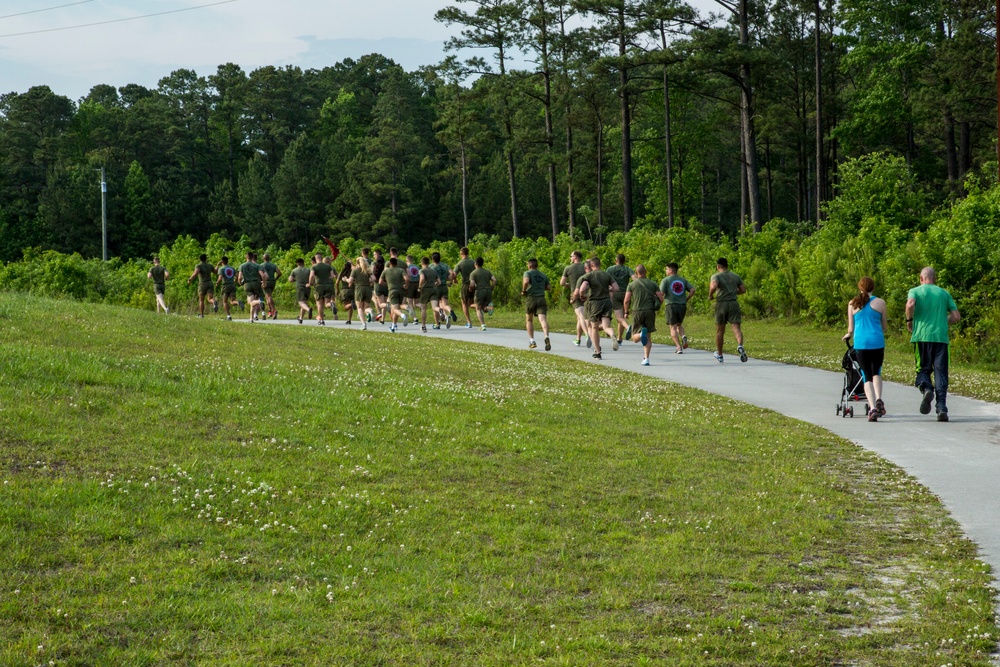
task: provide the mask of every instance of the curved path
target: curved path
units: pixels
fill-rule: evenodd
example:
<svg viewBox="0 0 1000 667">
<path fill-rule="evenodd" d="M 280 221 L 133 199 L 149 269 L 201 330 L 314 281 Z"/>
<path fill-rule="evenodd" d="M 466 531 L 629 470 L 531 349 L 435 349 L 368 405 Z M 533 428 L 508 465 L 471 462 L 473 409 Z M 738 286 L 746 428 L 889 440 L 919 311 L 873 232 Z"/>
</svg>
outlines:
<svg viewBox="0 0 1000 667">
<path fill-rule="evenodd" d="M 682 355 L 673 354 L 673 346 L 654 344 L 649 367 L 639 366 L 643 354 L 639 345 L 625 342 L 617 353 L 612 351 L 610 344 L 602 344 L 603 361 L 592 360 L 590 349 L 574 346 L 572 335 L 552 334 L 552 352 L 544 352 L 539 331 L 537 352 L 600 364 L 693 387 L 767 409 L 825 428 L 899 465 L 937 495 L 979 548 L 981 558 L 993 568 L 995 580 L 1000 580 L 1000 405 L 949 395 L 950 423 L 937 423 L 934 414 L 918 414 L 919 394 L 915 387 L 886 382 L 883 395 L 889 413 L 879 423 L 868 423 L 862 414 L 865 404 L 854 404 L 860 416 L 842 419 L 835 413 L 843 385 L 843 374 L 753 359 L 741 364 L 737 355 L 727 355 L 723 364 L 717 363 L 710 352 L 689 349 Z M 527 350 L 527 336 L 523 330 L 489 329 L 465 329 L 463 324 L 421 335 L 419 326 L 399 327 L 399 336 L 406 333 Z M 368 334 L 388 333 L 388 326 L 370 323 Z M 348 329 L 342 321 L 329 321 L 327 328 Z M 727 331 L 727 351 L 736 345 Z M 746 341 L 749 354 L 753 354 L 753 340 Z M 294 320 L 270 322 L 297 324 Z"/>
</svg>

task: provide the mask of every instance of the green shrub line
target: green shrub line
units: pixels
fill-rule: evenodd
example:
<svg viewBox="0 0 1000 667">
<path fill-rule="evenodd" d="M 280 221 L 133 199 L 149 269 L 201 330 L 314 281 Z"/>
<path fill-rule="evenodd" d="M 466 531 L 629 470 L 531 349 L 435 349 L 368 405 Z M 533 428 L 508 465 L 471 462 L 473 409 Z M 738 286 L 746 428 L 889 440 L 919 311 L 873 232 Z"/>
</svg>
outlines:
<svg viewBox="0 0 1000 667">
<path fill-rule="evenodd" d="M 756 234 L 748 230 L 732 241 L 715 239 L 711 231 L 699 228 L 658 229 L 648 225 L 610 234 L 601 246 L 562 233 L 554 241 L 544 238 L 503 241 L 495 236 L 476 235 L 469 246 L 473 256 L 482 256 L 499 281 L 494 301 L 502 307 L 519 303 L 520 280 L 527 258 L 537 257 L 541 269 L 557 283 L 571 252 L 578 249 L 609 264 L 617 253 L 625 254 L 629 265 L 646 264 L 652 277 L 659 278 L 667 261 L 678 261 L 681 273 L 700 288 L 690 305 L 694 313 L 708 313 L 707 286 L 718 256 L 728 256 L 731 266 L 750 288 L 742 303 L 749 318 L 792 318 L 827 326 L 842 321 L 858 280 L 866 274 L 875 278 L 876 293 L 888 302 L 891 327 L 901 332 L 907 290 L 916 285 L 919 269 L 928 264 L 938 269 L 939 284 L 951 291 L 963 314 L 952 352 L 970 363 L 997 359 L 1000 345 L 1000 186 L 981 190 L 974 181 L 967 182 L 968 196 L 942 209 L 925 214 L 925 199 L 902 158 L 880 153 L 847 162 L 842 168 L 838 196 L 827 205 L 827 219 L 818 230 L 776 218 Z M 0 290 L 144 308 L 155 307 L 147 275 L 149 260 L 101 261 L 35 248 L 25 250 L 23 260 L 0 267 Z M 185 283 L 203 251 L 214 264 L 225 253 L 237 264 L 250 247 L 247 236 L 235 241 L 216 234 L 203 243 L 187 235 L 160 249 L 159 257 L 172 276 L 165 289 L 169 307 L 184 313 L 194 307 L 196 286 Z M 328 250 L 322 242 L 311 248 L 252 248 L 260 254 L 268 252 L 287 278 L 297 258 Z M 418 258 L 437 250 L 451 266 L 459 260 L 459 245 L 450 239 L 427 247 L 416 245 L 399 249 Z M 381 246 L 350 237 L 337 240 L 343 254 L 334 264 L 341 266 L 345 257 L 356 257 L 364 245 Z M 283 279 L 274 292 L 281 311 L 294 309 L 294 288 Z M 550 297 L 554 306 L 566 304 L 559 288 Z"/>
</svg>

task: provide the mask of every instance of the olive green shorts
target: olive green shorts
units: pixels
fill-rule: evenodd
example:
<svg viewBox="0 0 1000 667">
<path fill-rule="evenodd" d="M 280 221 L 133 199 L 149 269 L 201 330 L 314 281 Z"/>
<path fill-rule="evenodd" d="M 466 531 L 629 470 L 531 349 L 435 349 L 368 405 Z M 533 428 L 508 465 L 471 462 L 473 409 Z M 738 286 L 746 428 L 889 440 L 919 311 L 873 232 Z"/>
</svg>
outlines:
<svg viewBox="0 0 1000 667">
<path fill-rule="evenodd" d="M 355 300 L 360 303 L 361 302 L 370 303 L 372 300 L 373 292 L 371 287 L 357 286 L 354 291 L 355 295 Z"/>
<path fill-rule="evenodd" d="M 605 318 L 611 318 L 613 314 L 613 304 L 610 298 L 602 299 L 591 299 L 586 302 L 584 308 L 584 312 L 586 320 L 593 323 L 599 323 Z"/>
<path fill-rule="evenodd" d="M 210 284 L 199 284 L 198 289 L 198 294 L 200 297 L 209 295 L 214 296 L 214 286 Z"/>
<path fill-rule="evenodd" d="M 645 327 L 649 333 L 656 331 L 655 321 L 656 321 L 656 310 L 643 310 L 641 311 L 633 311 L 630 315 L 632 330 L 633 333 L 638 333 L 641 328 Z"/>
<path fill-rule="evenodd" d="M 668 325 L 681 325 L 685 319 L 687 307 L 686 304 L 667 304 L 666 313 L 666 321 Z"/>
<path fill-rule="evenodd" d="M 525 296 L 525 304 L 526 314 L 533 317 L 539 315 L 547 314 L 547 301 L 545 296 Z"/>
<path fill-rule="evenodd" d="M 717 325 L 732 324 L 741 324 L 741 310 L 738 301 L 728 301 L 726 302 L 717 302 L 716 307 L 715 316 Z"/>
</svg>

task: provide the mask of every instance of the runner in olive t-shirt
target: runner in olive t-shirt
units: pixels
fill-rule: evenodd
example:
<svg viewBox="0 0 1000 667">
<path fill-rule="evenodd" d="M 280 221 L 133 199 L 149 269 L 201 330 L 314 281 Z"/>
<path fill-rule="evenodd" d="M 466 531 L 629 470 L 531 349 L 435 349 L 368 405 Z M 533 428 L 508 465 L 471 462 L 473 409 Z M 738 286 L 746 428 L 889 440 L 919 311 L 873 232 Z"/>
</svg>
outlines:
<svg viewBox="0 0 1000 667">
<path fill-rule="evenodd" d="M 437 271 L 430 267 L 430 259 L 424 256 L 421 260 L 422 267 L 419 272 L 419 283 L 421 318 L 421 331 L 427 333 L 426 322 L 426 312 L 429 303 L 433 309 L 437 301 L 437 297 L 440 280 Z M 435 313 L 435 321 L 438 319 Z"/>
<path fill-rule="evenodd" d="M 624 302 L 624 312 L 631 314 L 631 322 L 630 327 L 633 342 L 642 343 L 644 354 L 641 365 L 648 366 L 652 346 L 651 333 L 655 332 L 656 311 L 663 299 L 663 295 L 654 281 L 647 278 L 645 266 L 641 264 L 636 267 L 635 278 L 627 287 Z"/>
<path fill-rule="evenodd" d="M 907 328 L 911 331 L 911 342 L 914 346 L 917 370 L 915 385 L 923 393 L 919 410 L 921 414 L 929 414 L 932 399 L 936 399 L 937 420 L 941 422 L 949 421 L 948 409 L 946 404 L 948 384 L 949 340 L 948 325 L 959 323 L 961 315 L 953 298 L 948 292 L 936 285 L 936 271 L 931 267 L 926 267 L 921 270 L 919 287 L 909 290 L 905 310 Z"/>
<path fill-rule="evenodd" d="M 608 268 L 607 272 L 615 281 L 617 285 L 617 289 L 612 295 L 613 309 L 614 315 L 617 325 L 617 337 L 620 343 L 628 327 L 628 323 L 624 315 L 624 305 L 625 291 L 633 274 L 633 270 L 626 265 L 626 257 L 622 254 L 616 255 L 616 263 Z"/>
<path fill-rule="evenodd" d="M 471 274 L 477 269 L 475 263 L 470 257 L 470 252 L 468 248 L 463 246 L 460 250 L 461 259 L 455 266 L 453 270 L 456 278 L 461 277 L 460 296 L 460 300 L 463 313 L 467 321 L 466 328 L 472 328 L 471 319 L 469 309 L 470 305 L 474 305 L 475 293 L 470 287 Z"/>
<path fill-rule="evenodd" d="M 587 272 L 582 263 L 583 256 L 581 251 L 572 251 L 569 265 L 564 269 L 560 283 L 567 291 L 570 304 L 574 311 L 577 319 L 575 345 L 579 347 L 581 337 L 589 332 L 589 327 L 585 321 L 583 309 L 584 299 L 578 295 L 576 288 L 583 275 Z"/>
<path fill-rule="evenodd" d="M 221 286 L 222 298 L 227 321 L 232 321 L 231 312 L 231 305 L 236 301 L 235 297 L 236 293 L 236 269 L 230 266 L 228 256 L 223 256 L 217 271 L 218 276 L 216 280 L 216 284 Z"/>
<path fill-rule="evenodd" d="M 484 268 L 484 259 L 481 257 L 477 257 L 474 264 L 476 268 L 470 275 L 470 286 L 473 290 L 474 296 L 474 306 L 476 310 L 478 320 L 482 331 L 486 330 L 484 315 L 489 304 L 492 300 L 493 289 L 496 283 L 496 279 L 490 271 Z"/>
<path fill-rule="evenodd" d="M 296 300 L 300 308 L 298 316 L 298 322 L 302 324 L 304 318 L 308 318 L 310 309 L 309 305 L 310 291 L 309 281 L 310 275 L 310 269 L 305 267 L 304 259 L 299 257 L 296 261 L 296 268 L 292 270 L 288 280 L 289 283 L 294 283 L 296 291 Z"/>
<path fill-rule="evenodd" d="M 743 345 L 743 335 L 741 329 L 741 311 L 736 296 L 746 293 L 746 288 L 740 276 L 728 270 L 728 260 L 721 257 L 717 261 L 717 273 L 711 277 L 708 299 L 716 298 L 716 347 L 715 358 L 719 363 L 723 363 L 723 349 L 726 323 L 730 324 L 738 345 L 737 349 L 741 362 L 746 362 L 748 358 Z"/>
<path fill-rule="evenodd" d="M 246 255 L 246 261 L 238 268 L 238 282 L 243 286 L 247 297 L 247 301 L 251 308 L 250 322 L 257 321 L 258 315 L 263 309 L 263 296 L 262 283 L 264 275 L 256 261 L 256 255 L 249 251 Z"/>
<path fill-rule="evenodd" d="M 277 280 L 281 277 L 282 273 L 276 264 L 270 261 L 270 255 L 266 253 L 262 256 L 264 261 L 260 264 L 260 269 L 265 275 L 262 287 L 266 302 L 267 309 L 267 313 L 272 319 L 276 319 L 277 315 L 277 311 L 273 297 L 273 291 L 276 286 Z"/>
<path fill-rule="evenodd" d="M 590 327 L 590 339 L 593 343 L 594 351 L 593 358 L 601 359 L 600 333 L 602 329 L 612 340 L 612 350 L 619 350 L 619 343 L 611 324 L 611 318 L 613 314 L 613 305 L 611 295 L 617 288 L 617 284 L 609 274 L 601 269 L 601 263 L 599 258 L 593 257 L 590 262 L 593 269 L 582 277 L 579 290 L 580 294 L 589 292 L 586 298 L 584 313 Z"/>
<path fill-rule="evenodd" d="M 204 318 L 205 302 L 207 298 L 213 305 L 215 311 L 217 312 L 218 306 L 214 297 L 214 289 L 212 281 L 215 274 L 215 268 L 212 264 L 208 263 L 206 254 L 201 254 L 200 261 L 187 281 L 188 285 L 196 278 L 198 278 L 199 318 Z"/>
<path fill-rule="evenodd" d="M 380 284 L 386 288 L 387 300 L 391 318 L 390 331 L 394 333 L 397 329 L 397 322 L 401 318 L 404 326 L 408 325 L 408 317 L 402 312 L 402 307 L 405 297 L 405 286 L 408 279 L 405 269 L 398 266 L 398 257 L 390 257 L 388 267 L 383 270 L 380 279 Z"/>
<path fill-rule="evenodd" d="M 431 268 L 437 272 L 440 281 L 438 289 L 437 303 L 436 307 L 432 302 L 432 306 L 436 311 L 436 318 L 445 324 L 446 329 L 450 329 L 451 323 L 458 320 L 454 312 L 449 303 L 449 285 L 455 280 L 455 274 L 446 263 L 441 262 L 441 258 L 440 253 L 434 252 L 431 256 L 432 263 Z M 437 323 L 434 328 L 440 328 L 440 323 Z"/>
<path fill-rule="evenodd" d="M 661 282 L 659 288 L 665 299 L 666 307 L 666 321 L 670 328 L 671 337 L 676 346 L 675 353 L 682 354 L 684 349 L 688 348 L 688 340 L 683 326 L 683 322 L 686 315 L 687 302 L 695 292 L 695 287 L 677 273 L 679 268 L 675 262 L 666 264 L 665 277 Z"/>
<path fill-rule="evenodd" d="M 346 260 L 342 269 L 336 279 L 336 286 L 339 288 L 337 292 L 340 301 L 346 312 L 346 325 L 352 325 L 352 317 L 355 308 L 354 303 L 354 290 L 349 284 L 349 280 L 353 267 L 352 261 Z"/>
<path fill-rule="evenodd" d="M 160 263 L 160 258 L 154 255 L 152 267 L 148 271 L 147 276 L 153 283 L 154 292 L 156 303 L 156 313 L 158 314 L 162 307 L 164 314 L 169 314 L 169 309 L 165 302 L 165 280 L 171 277 L 169 273 Z"/>
<path fill-rule="evenodd" d="M 408 279 L 405 297 L 410 319 L 416 322 L 417 301 L 420 295 L 419 285 L 420 275 L 420 267 L 417 263 L 413 255 L 406 256 L 406 270 Z"/>
<path fill-rule="evenodd" d="M 370 273 L 367 265 L 363 262 L 363 258 L 359 257 L 355 263 L 348 281 L 348 285 L 354 289 L 356 303 L 363 330 L 367 330 L 367 323 L 372 321 L 371 301 L 373 297 L 373 293 Z"/>
<path fill-rule="evenodd" d="M 333 275 L 335 270 L 332 265 L 324 262 L 322 255 L 318 254 L 314 256 L 315 262 L 310 270 L 309 285 L 313 287 L 314 300 L 316 304 L 318 326 L 325 326 L 325 308 L 328 302 L 335 294 Z"/>
<path fill-rule="evenodd" d="M 546 292 L 551 291 L 551 284 L 547 275 L 538 270 L 538 261 L 535 257 L 527 261 L 527 271 L 523 273 L 521 292 L 525 299 L 526 332 L 529 338 L 529 348 L 533 349 L 537 347 L 534 337 L 534 318 L 537 317 L 542 328 L 544 339 L 545 351 L 551 350 L 547 317 L 547 307 Z"/>
</svg>

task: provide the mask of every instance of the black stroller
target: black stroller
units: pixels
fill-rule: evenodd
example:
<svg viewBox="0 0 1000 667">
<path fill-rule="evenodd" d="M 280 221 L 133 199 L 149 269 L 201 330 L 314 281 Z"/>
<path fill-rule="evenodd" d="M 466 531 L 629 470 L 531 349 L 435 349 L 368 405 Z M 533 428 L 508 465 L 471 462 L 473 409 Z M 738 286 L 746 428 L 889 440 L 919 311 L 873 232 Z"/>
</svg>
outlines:
<svg viewBox="0 0 1000 667">
<path fill-rule="evenodd" d="M 842 367 L 845 371 L 843 388 L 840 402 L 836 405 L 837 416 L 854 418 L 854 407 L 849 405 L 850 402 L 865 402 L 865 410 L 863 414 L 867 414 L 870 408 L 867 404 L 867 398 L 864 391 L 864 382 L 855 350 L 848 341 L 847 350 L 842 359 Z"/>
</svg>

